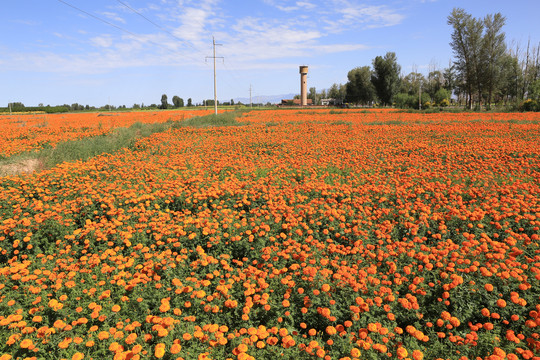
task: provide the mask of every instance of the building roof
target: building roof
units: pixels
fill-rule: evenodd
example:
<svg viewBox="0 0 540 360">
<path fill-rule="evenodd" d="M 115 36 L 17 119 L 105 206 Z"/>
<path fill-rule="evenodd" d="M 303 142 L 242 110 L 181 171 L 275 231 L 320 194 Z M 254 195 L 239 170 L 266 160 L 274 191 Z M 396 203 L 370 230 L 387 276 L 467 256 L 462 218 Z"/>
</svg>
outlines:
<svg viewBox="0 0 540 360">
<path fill-rule="evenodd" d="M 301 105 L 301 99 L 282 99 L 280 103 L 285 105 L 290 103 L 291 101 L 293 105 Z M 307 100 L 307 104 L 309 105 L 313 104 L 313 100 L 308 98 Z"/>
</svg>

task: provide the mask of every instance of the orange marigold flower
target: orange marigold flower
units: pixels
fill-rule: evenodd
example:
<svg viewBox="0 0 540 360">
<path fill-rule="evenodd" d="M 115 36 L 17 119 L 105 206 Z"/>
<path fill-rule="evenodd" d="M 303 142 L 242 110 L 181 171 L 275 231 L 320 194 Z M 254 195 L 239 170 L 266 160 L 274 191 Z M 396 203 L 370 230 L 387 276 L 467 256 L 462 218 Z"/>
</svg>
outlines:
<svg viewBox="0 0 540 360">
<path fill-rule="evenodd" d="M 413 359 L 416 360 L 423 360 L 424 354 L 419 350 L 414 350 L 412 354 Z"/>
<path fill-rule="evenodd" d="M 403 358 L 407 357 L 408 353 L 408 352 L 405 348 L 400 346 L 397 350 L 397 355 L 399 359 L 403 359 Z"/>
<path fill-rule="evenodd" d="M 154 352 L 154 356 L 157 358 L 161 358 L 164 356 L 165 352 L 165 344 L 161 343 L 160 343 L 156 345 Z"/>
<path fill-rule="evenodd" d="M 172 354 L 176 354 L 180 352 L 181 350 L 181 345 L 177 343 L 173 344 L 170 350 L 170 351 Z"/>
<path fill-rule="evenodd" d="M 85 355 L 84 354 L 80 352 L 76 352 L 74 355 L 73 353 L 72 360 L 80 360 L 84 359 Z"/>
</svg>

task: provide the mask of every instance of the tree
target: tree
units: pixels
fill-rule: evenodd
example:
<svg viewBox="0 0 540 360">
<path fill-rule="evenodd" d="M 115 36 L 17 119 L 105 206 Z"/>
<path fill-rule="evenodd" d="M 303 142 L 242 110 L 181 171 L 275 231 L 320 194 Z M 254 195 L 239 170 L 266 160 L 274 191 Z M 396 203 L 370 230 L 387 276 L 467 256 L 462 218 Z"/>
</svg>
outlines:
<svg viewBox="0 0 540 360">
<path fill-rule="evenodd" d="M 443 69 L 443 80 L 444 78 L 443 86 L 447 91 L 453 92 L 456 85 L 456 77 L 455 66 L 451 63 L 450 63 L 448 68 Z"/>
<path fill-rule="evenodd" d="M 484 19 L 485 33 L 482 39 L 482 58 L 483 66 L 482 66 L 486 89 L 488 93 L 487 103 L 489 107 L 492 100 L 492 95 L 495 89 L 501 74 L 500 67 L 502 58 L 506 51 L 505 33 L 500 31 L 505 23 L 506 18 L 499 13 L 494 14 L 496 15 L 487 15 Z"/>
<path fill-rule="evenodd" d="M 372 72 L 369 66 L 353 68 L 347 75 L 348 81 L 345 86 L 346 92 L 345 98 L 347 102 L 365 104 L 370 104 L 375 99 L 375 89 L 371 81 Z"/>
<path fill-rule="evenodd" d="M 336 99 L 339 98 L 339 86 L 336 82 L 335 84 L 334 82 L 328 91 L 328 97 L 332 99 Z"/>
<path fill-rule="evenodd" d="M 312 104 L 315 105 L 317 105 L 317 95 L 316 88 L 314 87 L 310 87 L 307 96 L 307 98 L 312 100 Z"/>
<path fill-rule="evenodd" d="M 465 27 L 469 26 L 472 17 L 462 9 L 458 8 L 454 8 L 448 18 L 447 24 L 453 27 L 451 47 L 457 60 L 453 61 L 459 76 L 463 81 L 467 89 L 467 97 L 468 95 L 467 106 L 472 109 L 472 91 L 474 67 L 473 68 L 472 55 L 467 32 Z"/>
<path fill-rule="evenodd" d="M 24 111 L 25 107 L 25 105 L 21 102 L 12 102 L 14 103 L 9 103 L 8 106 L 11 110 L 12 111 L 17 112 Z M 69 105 L 67 105 L 68 110 L 69 109 Z"/>
<path fill-rule="evenodd" d="M 373 60 L 373 68 L 374 70 L 371 76 L 371 82 L 373 83 L 377 96 L 383 105 L 387 105 L 392 104 L 393 97 L 399 90 L 401 66 L 397 62 L 397 58 L 395 52 L 387 52 L 384 57 L 378 56 Z"/>
<path fill-rule="evenodd" d="M 506 105 L 510 99 L 518 100 L 520 85 L 523 79 L 523 74 L 517 56 L 512 55 L 507 53 L 502 56 L 501 61 L 501 70 L 499 88 L 498 86 L 497 96 L 503 100 Z"/>
<path fill-rule="evenodd" d="M 444 83 L 444 78 L 443 73 L 439 70 L 433 70 L 429 72 L 426 87 L 425 85 L 425 90 L 429 95 L 432 99 L 433 99 L 436 93 L 443 87 Z"/>
<path fill-rule="evenodd" d="M 177 96 L 173 96 L 173 98 L 172 100 L 175 108 L 184 107 L 184 100 L 181 98 Z"/>
<path fill-rule="evenodd" d="M 432 98 L 434 103 L 438 105 L 442 104 L 444 100 L 449 100 L 450 98 L 450 92 L 447 90 L 443 88 L 440 88 L 434 95 Z"/>
<path fill-rule="evenodd" d="M 456 58 L 454 62 L 456 68 L 466 87 L 468 97 L 467 106 L 472 109 L 472 94 L 476 68 L 475 63 L 479 61 L 476 59 L 475 48 L 479 47 L 480 38 L 481 34 L 476 31 L 477 27 L 477 23 L 470 14 L 466 13 L 462 8 L 454 8 L 448 18 L 447 23 L 453 27 L 453 32 L 451 36 L 452 40 L 450 44 Z"/>
<path fill-rule="evenodd" d="M 168 107 L 167 99 L 167 95 L 165 94 L 163 94 L 161 98 L 161 107 L 159 108 L 163 109 L 167 109 Z"/>
<path fill-rule="evenodd" d="M 400 86 L 400 92 L 405 93 L 409 95 L 417 95 L 420 91 L 420 87 L 425 90 L 426 86 L 426 81 L 423 75 L 420 73 L 413 71 L 401 79 Z"/>
<path fill-rule="evenodd" d="M 231 99 L 230 104 L 230 105 L 234 106 L 232 105 L 235 105 L 234 99 Z"/>
<path fill-rule="evenodd" d="M 192 101 L 191 97 L 190 99 L 189 97 L 187 100 L 187 105 L 188 107 L 192 107 L 193 106 Z"/>
</svg>

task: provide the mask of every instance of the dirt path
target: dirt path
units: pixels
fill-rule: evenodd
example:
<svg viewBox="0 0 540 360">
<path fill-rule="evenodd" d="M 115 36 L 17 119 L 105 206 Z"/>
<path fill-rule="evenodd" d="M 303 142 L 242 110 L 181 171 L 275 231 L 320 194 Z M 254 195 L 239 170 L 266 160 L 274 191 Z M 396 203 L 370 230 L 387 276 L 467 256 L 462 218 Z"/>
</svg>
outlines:
<svg viewBox="0 0 540 360">
<path fill-rule="evenodd" d="M 0 176 L 16 175 L 24 173 L 31 173 L 41 168 L 43 164 L 37 159 L 25 159 L 18 162 L 8 164 L 0 165 Z"/>
</svg>

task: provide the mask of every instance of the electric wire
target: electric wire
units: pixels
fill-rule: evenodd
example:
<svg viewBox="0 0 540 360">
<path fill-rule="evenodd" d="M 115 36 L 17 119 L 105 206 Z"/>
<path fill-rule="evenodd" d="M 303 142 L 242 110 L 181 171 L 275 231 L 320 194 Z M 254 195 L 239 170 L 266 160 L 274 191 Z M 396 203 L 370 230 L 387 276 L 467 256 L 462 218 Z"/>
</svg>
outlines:
<svg viewBox="0 0 540 360">
<path fill-rule="evenodd" d="M 156 23 L 150 19 L 121 0 L 115 0 L 119 3 L 130 10 L 138 15 L 153 25 L 157 28 L 166 33 L 175 39 L 183 43 L 200 53 L 202 53 L 202 51 L 201 51 L 195 47 L 190 43 L 178 37 L 171 32 L 160 25 Z"/>
<path fill-rule="evenodd" d="M 174 54 L 182 56 L 194 61 L 199 62 L 196 58 L 192 57 L 171 49 L 162 45 L 151 40 L 146 40 L 140 39 L 140 36 L 115 24 L 108 21 L 97 16 L 67 2 L 63 0 L 56 0 L 59 2 L 91 17 L 110 26 L 130 35 L 135 38 L 141 42 L 151 44 L 166 50 Z"/>
</svg>

